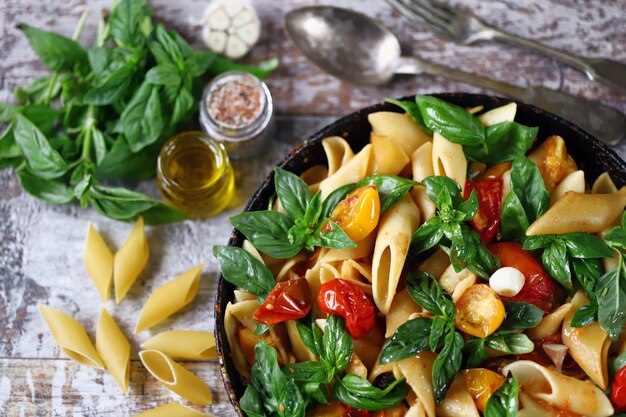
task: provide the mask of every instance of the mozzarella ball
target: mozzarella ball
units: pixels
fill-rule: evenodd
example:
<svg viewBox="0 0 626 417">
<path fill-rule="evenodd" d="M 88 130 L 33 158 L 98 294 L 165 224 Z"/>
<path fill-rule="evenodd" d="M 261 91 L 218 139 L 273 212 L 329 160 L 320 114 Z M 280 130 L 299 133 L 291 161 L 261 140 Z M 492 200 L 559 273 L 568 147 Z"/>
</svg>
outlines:
<svg viewBox="0 0 626 417">
<path fill-rule="evenodd" d="M 512 267 L 502 267 L 492 274 L 489 280 L 490 287 L 500 296 L 511 297 L 517 295 L 521 290 L 525 283 L 525 277 L 523 273 L 517 269 Z"/>
</svg>

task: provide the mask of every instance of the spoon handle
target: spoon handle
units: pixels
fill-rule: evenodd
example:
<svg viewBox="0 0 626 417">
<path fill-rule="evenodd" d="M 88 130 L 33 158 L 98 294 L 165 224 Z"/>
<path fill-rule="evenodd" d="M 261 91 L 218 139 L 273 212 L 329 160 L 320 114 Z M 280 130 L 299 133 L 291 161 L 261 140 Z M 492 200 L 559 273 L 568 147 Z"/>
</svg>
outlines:
<svg viewBox="0 0 626 417">
<path fill-rule="evenodd" d="M 509 97 L 514 98 L 522 102 L 533 105 L 560 116 L 581 127 L 603 142 L 612 145 L 617 143 L 626 137 L 626 118 L 623 113 L 614 108 L 576 96 L 542 87 L 534 87 L 522 88 L 470 73 L 411 57 L 401 57 L 395 72 L 399 74 L 416 74 L 425 73 L 433 75 L 441 75 L 448 78 L 502 93 Z"/>
</svg>

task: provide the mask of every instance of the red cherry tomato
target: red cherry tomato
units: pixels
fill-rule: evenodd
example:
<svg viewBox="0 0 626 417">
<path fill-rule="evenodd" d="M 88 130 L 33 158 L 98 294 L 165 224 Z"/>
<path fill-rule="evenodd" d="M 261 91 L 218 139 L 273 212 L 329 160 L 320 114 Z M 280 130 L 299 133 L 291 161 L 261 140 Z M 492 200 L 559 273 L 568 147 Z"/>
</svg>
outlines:
<svg viewBox="0 0 626 417">
<path fill-rule="evenodd" d="M 346 405 L 344 405 L 344 406 L 346 410 L 343 415 L 342 417 L 370 417 L 370 415 L 369 411 L 365 410 L 356 409 Z"/>
<path fill-rule="evenodd" d="M 523 250 L 521 244 L 514 242 L 502 242 L 489 245 L 489 250 L 500 259 L 502 267 L 513 267 L 522 272 L 526 279 L 525 283 L 520 292 L 515 297 L 501 297 L 503 301 L 519 301 L 533 304 L 542 309 L 546 312 L 550 311 L 554 302 L 554 294 L 559 288 L 555 281 L 548 275 L 539 261 L 533 257 L 531 253 Z"/>
<path fill-rule="evenodd" d="M 622 412 L 626 412 L 626 366 L 623 366 L 615 375 L 611 390 L 611 400 L 614 404 L 616 413 Z"/>
<path fill-rule="evenodd" d="M 302 318 L 306 316 L 311 309 L 312 299 L 311 291 L 308 282 L 305 278 L 294 279 L 277 283 L 264 302 L 257 310 L 253 317 L 255 321 L 271 326 L 283 322 Z"/>
<path fill-rule="evenodd" d="M 341 279 L 334 279 L 322 285 L 318 295 L 318 303 L 321 310 L 327 314 L 338 315 L 345 319 L 347 329 L 354 339 L 360 339 L 364 337 L 372 330 L 375 325 L 375 307 L 373 303 L 361 288 L 353 282 Z"/>
<path fill-rule="evenodd" d="M 501 206 L 503 182 L 502 178 L 486 178 L 473 181 L 467 180 L 464 191 L 464 198 L 468 199 L 473 189 L 476 191 L 479 202 L 479 208 L 477 213 L 471 223 L 473 227 L 478 233 L 484 243 L 490 242 L 498 232 L 501 219 Z"/>
</svg>

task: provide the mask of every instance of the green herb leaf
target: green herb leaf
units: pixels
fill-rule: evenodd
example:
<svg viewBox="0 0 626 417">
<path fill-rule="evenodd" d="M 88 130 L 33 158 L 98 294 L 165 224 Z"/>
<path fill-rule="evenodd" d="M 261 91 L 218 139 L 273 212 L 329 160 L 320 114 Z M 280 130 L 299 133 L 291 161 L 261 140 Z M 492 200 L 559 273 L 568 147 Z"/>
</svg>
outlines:
<svg viewBox="0 0 626 417">
<path fill-rule="evenodd" d="M 119 67 L 110 73 L 93 88 L 88 91 L 84 97 L 84 102 L 88 104 L 101 106 L 110 104 L 119 100 L 128 92 L 128 88 L 135 73 L 136 69 L 136 63 L 130 62 Z"/>
<path fill-rule="evenodd" d="M 216 58 L 216 54 L 211 51 L 193 51 L 185 60 L 185 67 L 188 73 L 192 77 L 198 77 L 204 75 Z"/>
<path fill-rule="evenodd" d="M 74 194 L 73 189 L 67 186 L 62 182 L 54 180 L 47 180 L 32 174 L 25 165 L 23 168 L 17 170 L 21 186 L 26 192 L 39 199 L 52 204 L 56 204 L 60 205 L 70 203 L 74 198 Z"/>
<path fill-rule="evenodd" d="M 500 228 L 501 239 L 504 241 L 517 241 L 524 242 L 526 237 L 525 233 L 530 224 L 528 217 L 525 212 L 520 200 L 515 193 L 510 192 L 506 197 L 502 206 Z"/>
<path fill-rule="evenodd" d="M 120 117 L 119 123 L 119 127 L 126 137 L 129 147 L 133 153 L 137 153 L 147 146 L 155 142 L 159 137 L 165 126 L 160 100 L 158 87 L 152 85 L 146 81 L 141 85 L 125 108 Z"/>
<path fill-rule="evenodd" d="M 534 328 L 539 324 L 543 317 L 544 311 L 532 304 L 521 302 L 504 302 L 505 309 L 506 313 L 504 322 L 502 323 L 501 328 L 513 330 Z"/>
<path fill-rule="evenodd" d="M 518 414 L 518 398 L 519 386 L 517 378 L 509 372 L 504 383 L 504 384 L 499 387 L 488 399 L 484 415 L 486 417 L 516 417 Z"/>
<path fill-rule="evenodd" d="M 534 348 L 534 344 L 528 337 L 528 336 L 522 333 L 518 333 L 511 331 L 499 331 L 485 338 L 485 346 L 498 351 L 510 354 L 524 354 L 532 352 Z"/>
<path fill-rule="evenodd" d="M 572 257 L 577 258 L 583 258 L 587 259 L 594 258 L 608 258 L 612 257 L 611 249 L 603 242 L 601 238 L 596 235 L 588 233 L 570 233 L 559 236 L 564 240 L 567 247 L 568 254 Z"/>
<path fill-rule="evenodd" d="M 420 253 L 425 252 L 439 243 L 444 235 L 444 231 L 442 227 L 442 223 L 440 218 L 436 216 L 429 218 L 424 224 L 423 223 L 413 235 L 411 241 L 411 252 L 416 253 Z"/>
<path fill-rule="evenodd" d="M 486 339 L 482 338 L 483 339 L 471 339 L 465 342 L 462 352 L 463 352 L 463 357 L 465 361 L 464 366 L 467 369 L 479 367 L 481 363 L 487 359 L 489 355 L 487 350 L 485 346 Z"/>
<path fill-rule="evenodd" d="M 456 105 L 452 104 L 431 96 L 421 96 L 417 95 L 415 99 L 425 125 L 431 130 L 440 134 L 451 142 L 464 145 L 477 145 L 484 146 L 485 140 L 485 129 L 479 120 L 465 109 Z"/>
<path fill-rule="evenodd" d="M 524 156 L 532 145 L 536 137 L 538 131 L 538 127 L 528 127 L 512 121 L 505 121 L 486 128 L 486 147 L 481 145 L 467 146 L 463 147 L 465 154 L 470 161 L 475 161 L 482 162 L 490 166 L 500 163 L 513 160 L 520 156 Z"/>
<path fill-rule="evenodd" d="M 276 192 L 285 210 L 294 221 L 297 219 L 304 217 L 308 204 L 312 197 L 311 191 L 306 183 L 297 175 L 276 166 L 274 177 Z"/>
<path fill-rule="evenodd" d="M 439 197 L 444 189 L 447 190 L 448 193 L 452 202 L 452 208 L 456 208 L 464 202 L 461 192 L 461 187 L 455 181 L 448 177 L 442 176 L 431 176 L 424 179 L 422 183 L 430 200 L 437 204 Z M 439 209 L 444 208 L 438 206 Z"/>
<path fill-rule="evenodd" d="M 273 274 L 263 263 L 242 248 L 229 246 L 220 246 L 218 245 L 213 247 L 213 255 L 216 257 L 220 271 L 225 279 L 232 284 L 258 295 L 260 303 L 263 303 L 265 299 L 275 286 L 275 280 Z"/>
<path fill-rule="evenodd" d="M 28 39 L 31 46 L 43 63 L 52 71 L 70 71 L 76 68 L 83 70 L 88 67 L 88 61 L 87 54 L 80 44 L 73 40 L 56 33 L 44 31 L 25 24 L 18 24 L 17 28 L 23 32 Z"/>
<path fill-rule="evenodd" d="M 178 68 L 172 64 L 162 64 L 156 66 L 152 68 L 147 72 L 145 77 L 146 81 L 152 84 L 157 85 L 178 85 L 182 82 L 180 72 Z"/>
<path fill-rule="evenodd" d="M 109 21 L 110 33 L 115 39 L 118 45 L 130 47 L 139 46 L 145 42 L 145 35 L 142 31 L 142 22 L 150 16 L 150 10 L 146 0 L 121 0 L 113 9 Z"/>
<path fill-rule="evenodd" d="M 597 303 L 597 300 L 595 292 L 596 284 L 598 280 L 604 273 L 604 267 L 601 260 L 597 259 L 587 259 L 573 258 L 571 261 L 574 272 L 574 274 L 581 285 L 585 293 L 590 300 Z"/>
<path fill-rule="evenodd" d="M 347 332 L 342 318 L 334 315 L 328 315 L 327 317 L 322 340 L 322 349 L 320 353 L 320 358 L 322 362 L 331 375 L 336 375 L 346 369 L 350 362 L 353 352 L 353 340 L 349 333 Z"/>
<path fill-rule="evenodd" d="M 550 246 L 546 247 L 542 255 L 542 264 L 548 273 L 571 293 L 573 290 L 573 286 L 569 264 L 569 259 L 567 255 L 567 247 L 564 241 L 559 239 L 554 241 Z"/>
<path fill-rule="evenodd" d="M 322 205 L 321 218 L 329 218 L 339 202 L 346 198 L 346 196 L 352 192 L 358 186 L 355 184 L 348 184 L 333 190 L 324 201 Z"/>
<path fill-rule="evenodd" d="M 241 408 L 246 414 L 249 417 L 265 417 L 267 416 L 263 408 L 263 404 L 259 394 L 257 390 L 252 385 L 248 385 L 239 403 Z"/>
<path fill-rule="evenodd" d="M 429 341 L 431 330 L 433 326 L 433 320 L 428 318 L 416 318 L 407 321 L 398 327 L 394 334 L 384 345 L 381 352 L 379 363 L 384 364 L 396 361 L 410 357 L 425 350 L 429 350 L 430 346 Z"/>
<path fill-rule="evenodd" d="M 449 320 L 442 317 L 434 317 L 432 320 L 432 324 L 429 337 L 429 347 L 430 351 L 435 352 L 441 345 L 445 337 L 445 334 Z"/>
<path fill-rule="evenodd" d="M 621 227 L 615 227 L 604 236 L 605 241 L 609 243 L 612 247 L 622 249 L 626 249 L 626 231 L 623 226 Z"/>
<path fill-rule="evenodd" d="M 396 176 L 382 175 L 372 175 L 363 179 L 357 184 L 357 188 L 363 186 L 372 185 L 376 186 L 378 192 L 380 197 L 381 208 L 380 209 L 381 213 L 386 210 L 405 196 L 410 191 L 413 186 L 418 185 L 417 182 Z"/>
<path fill-rule="evenodd" d="M 312 361 L 308 361 L 285 365 L 282 372 L 290 379 L 297 381 L 324 383 L 329 383 L 325 367 L 320 362 Z"/>
<path fill-rule="evenodd" d="M 433 135 L 433 131 L 427 127 L 424 121 L 420 112 L 419 108 L 415 102 L 404 101 L 400 101 L 389 98 L 388 97 L 385 101 L 396 105 L 403 109 L 415 122 L 426 135 L 431 136 Z"/>
<path fill-rule="evenodd" d="M 449 294 L 435 279 L 431 274 L 421 271 L 410 272 L 407 279 L 407 290 L 412 299 L 423 308 L 436 316 L 454 319 L 455 307 Z"/>
<path fill-rule="evenodd" d="M 338 380 L 333 387 L 333 394 L 336 399 L 351 407 L 364 410 L 385 410 L 396 406 L 403 402 L 410 390 L 409 386 L 401 379 L 395 381 L 384 390 L 372 386 L 365 378 L 352 374 L 348 374 L 342 380 Z"/>
<path fill-rule="evenodd" d="M 598 306 L 597 302 L 593 301 L 584 305 L 577 310 L 572 317 L 570 324 L 573 327 L 583 327 L 591 324 L 597 321 L 598 311 Z"/>
<path fill-rule="evenodd" d="M 534 222 L 536 219 L 546 212 L 549 206 L 550 199 L 540 172 L 537 166 L 525 156 L 514 159 L 511 170 L 511 192 L 517 196 L 523 208 L 530 223 Z"/>
<path fill-rule="evenodd" d="M 293 225 L 293 221 L 287 216 L 278 212 L 269 211 L 264 211 L 246 212 L 230 217 L 231 224 L 238 230 L 245 235 L 255 248 L 268 255 L 277 258 L 289 258 L 297 254 L 303 247 L 294 246 L 289 242 L 288 233 Z"/>
<path fill-rule="evenodd" d="M 296 327 L 298 331 L 300 337 L 302 341 L 307 347 L 314 355 L 319 356 L 320 352 L 318 348 L 318 344 L 321 347 L 322 334 L 316 323 L 312 319 L 310 315 L 305 318 L 296 321 Z M 315 342 L 317 338 L 318 342 Z"/>
<path fill-rule="evenodd" d="M 96 177 L 101 180 L 117 180 L 121 179 L 132 180 L 139 180 L 152 177 L 156 171 L 156 161 L 160 147 L 158 143 L 143 149 L 140 153 L 133 153 L 124 137 L 120 136 L 115 141 L 102 160 L 96 168 Z"/>
<path fill-rule="evenodd" d="M 256 65 L 252 66 L 239 64 L 217 54 L 211 65 L 208 69 L 210 73 L 217 74 L 229 71 L 241 71 L 250 73 L 262 79 L 277 68 L 278 68 L 279 62 L 278 58 L 274 58 L 263 61 Z"/>
<path fill-rule="evenodd" d="M 357 246 L 355 242 L 351 240 L 345 232 L 333 221 L 329 219 L 323 219 L 313 234 L 308 237 L 307 246 L 311 247 L 316 246 L 327 248 L 344 249 L 353 248 Z M 330 230 L 325 230 L 327 222 L 330 226 Z"/>
<path fill-rule="evenodd" d="M 433 364 L 432 373 L 433 391 L 436 403 L 441 404 L 455 377 L 461 367 L 462 361 L 462 351 L 464 344 L 463 338 L 457 331 L 449 331 L 446 336 L 443 349 L 439 353 Z"/>
<path fill-rule="evenodd" d="M 595 291 L 598 302 L 598 321 L 603 329 L 607 332 L 614 342 L 623 331 L 626 320 L 626 272 L 624 271 L 623 258 L 620 258 L 619 266 L 601 276 L 598 280 Z"/>
</svg>

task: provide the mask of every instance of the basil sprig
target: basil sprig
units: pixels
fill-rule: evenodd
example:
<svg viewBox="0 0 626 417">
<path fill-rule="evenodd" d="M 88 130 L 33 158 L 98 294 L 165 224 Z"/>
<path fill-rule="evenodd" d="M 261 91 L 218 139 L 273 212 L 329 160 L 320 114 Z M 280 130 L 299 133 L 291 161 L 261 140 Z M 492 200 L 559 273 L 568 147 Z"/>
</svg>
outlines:
<svg viewBox="0 0 626 417">
<path fill-rule="evenodd" d="M 489 397 L 484 414 L 485 417 L 516 417 L 518 414 L 518 402 L 519 384 L 517 378 L 509 372 L 504 383 Z"/>
<path fill-rule="evenodd" d="M 229 219 L 232 225 L 243 234 L 258 250 L 276 258 L 288 258 L 293 256 L 303 249 L 313 250 L 314 246 L 343 249 L 357 246 L 335 222 L 327 218 L 321 218 L 323 208 L 320 191 L 312 196 L 306 183 L 296 175 L 277 166 L 275 170 L 275 182 L 276 192 L 288 215 L 269 210 L 246 212 L 233 216 Z M 323 226 L 330 223 L 330 230 Z"/>
<path fill-rule="evenodd" d="M 463 356 L 465 360 L 465 368 L 477 368 L 482 362 L 488 358 L 488 348 L 508 354 L 513 354 L 518 355 L 532 352 L 534 348 L 534 344 L 525 334 L 507 330 L 503 330 L 492 334 L 484 338 L 477 338 L 466 341 L 463 350 Z"/>
<path fill-rule="evenodd" d="M 513 121 L 507 121 L 486 127 L 486 150 L 484 146 L 464 146 L 463 149 L 467 158 L 471 161 L 483 162 L 489 166 L 504 162 L 511 161 L 518 157 L 525 155 L 532 145 L 538 132 L 538 128 L 525 126 Z"/>
<path fill-rule="evenodd" d="M 511 169 L 511 192 L 506 196 L 502 207 L 500 232 L 502 240 L 515 240 L 523 242 L 526 237 L 526 231 L 530 224 L 547 211 L 550 200 L 549 195 L 540 172 L 536 165 L 523 155 L 514 159 Z"/>
<path fill-rule="evenodd" d="M 501 326 L 502 329 L 516 330 L 533 328 L 537 326 L 544 316 L 543 310 L 533 304 L 522 302 L 504 302 L 505 310 L 505 318 Z"/>
<path fill-rule="evenodd" d="M 450 178 L 442 176 L 429 176 L 422 181 L 428 196 L 437 206 L 436 215 L 427 220 L 413 235 L 411 243 L 411 251 L 416 254 L 423 252 L 439 244 L 449 253 L 453 267 L 457 272 L 466 267 L 482 278 L 488 278 L 499 266 L 499 261 L 483 244 L 478 234 L 467 223 L 473 219 L 478 210 L 479 202 L 474 189 L 467 201 L 462 198 L 460 186 Z"/>
<path fill-rule="evenodd" d="M 333 387 L 333 394 L 336 399 L 347 405 L 358 409 L 375 411 L 376 410 L 384 410 L 392 408 L 402 403 L 410 391 L 410 387 L 405 383 L 403 378 L 393 381 L 389 386 L 384 389 L 380 389 L 371 385 L 368 380 L 360 376 L 353 374 L 348 374 L 342 379 L 338 379 Z"/>
</svg>

